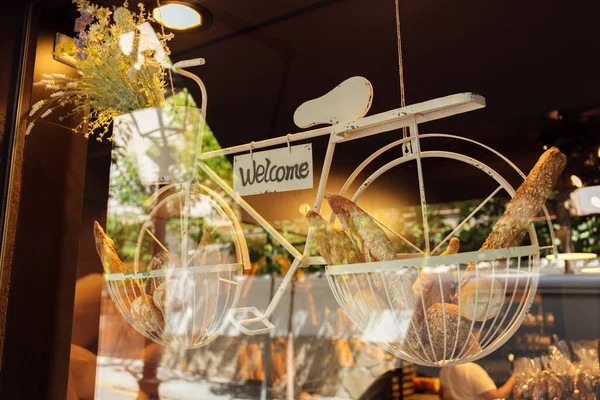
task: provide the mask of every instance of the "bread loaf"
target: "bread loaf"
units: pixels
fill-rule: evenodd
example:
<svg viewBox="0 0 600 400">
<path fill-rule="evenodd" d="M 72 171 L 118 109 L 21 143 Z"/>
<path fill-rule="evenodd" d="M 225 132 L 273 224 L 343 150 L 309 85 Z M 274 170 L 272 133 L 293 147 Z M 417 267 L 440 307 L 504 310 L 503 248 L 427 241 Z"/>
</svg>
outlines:
<svg viewBox="0 0 600 400">
<path fill-rule="evenodd" d="M 155 332 L 163 328 L 164 324 L 164 319 L 162 314 L 158 308 L 154 304 L 152 297 L 145 294 L 142 294 L 135 299 L 131 305 L 131 313 L 138 325 L 148 332 Z"/>
<path fill-rule="evenodd" d="M 429 330 L 435 356 L 438 361 L 450 359 L 457 356 L 461 351 L 469 339 L 469 335 L 471 322 L 461 317 L 459 326 L 459 316 L 458 307 L 453 304 L 440 304 L 438 303 L 430 307 L 427 311 L 427 319 L 429 326 Z M 445 316 L 445 325 L 444 322 L 444 314 Z M 455 346 L 456 342 L 456 349 L 454 352 Z"/>
<path fill-rule="evenodd" d="M 502 216 L 498 221 L 480 250 L 496 249 L 519 246 L 527 234 L 531 221 L 537 216 L 553 190 L 558 178 L 566 166 L 566 156 L 560 152 L 557 148 L 553 147 L 545 152 L 540 158 L 523 183 L 517 190 Z M 474 290 L 474 285 L 468 283 L 475 278 L 475 263 L 470 263 L 461 279 L 461 298 L 456 295 L 453 302 L 460 303 L 461 314 L 466 318 L 493 318 L 502 307 L 496 303 L 503 297 L 504 289 L 503 284 L 499 280 L 494 281 L 493 291 L 486 294 L 481 290 Z M 480 280 L 487 280 L 482 287 L 492 290 L 491 278 L 485 278 L 485 273 L 491 273 L 490 268 L 480 268 L 478 275 Z M 492 302 L 495 313 L 487 311 L 487 304 L 479 301 L 475 302 L 475 293 L 479 296 L 485 295 Z"/>
<path fill-rule="evenodd" d="M 311 234 L 311 238 L 314 239 L 317 249 L 328 265 L 337 265 L 357 263 L 363 261 L 360 257 L 350 237 L 345 233 L 332 226 L 317 213 L 313 211 L 309 211 L 306 216 L 310 226 L 309 229 Z"/>
<path fill-rule="evenodd" d="M 431 349 L 429 342 L 424 321 L 424 315 L 426 310 L 438 303 L 449 303 L 452 299 L 451 295 L 452 281 L 435 273 L 431 273 L 421 272 L 420 276 L 415 281 L 412 286 L 412 294 L 414 298 L 413 315 L 411 323 L 407 335 L 407 340 L 411 342 L 411 349 L 422 357 L 426 358 L 420 344 L 424 344 L 425 349 L 429 354 Z M 440 255 L 457 254 L 460 247 L 460 240 L 457 238 L 452 238 L 449 243 L 447 249 Z"/>
<path fill-rule="evenodd" d="M 492 278 L 492 274 L 483 272 L 477 279 L 471 279 L 462 285 L 459 300 L 459 306 L 461 315 L 469 320 L 484 321 L 496 316 L 501 309 L 504 303 L 504 284 L 500 280 Z"/>
<path fill-rule="evenodd" d="M 350 200 L 338 195 L 327 193 L 325 196 L 345 231 L 351 238 L 359 254 L 359 257 L 367 262 L 393 260 L 396 256 L 395 250 L 391 241 L 382 229 L 372 217 Z"/>
<path fill-rule="evenodd" d="M 519 246 L 525 237 L 530 223 L 539 213 L 554 189 L 558 178 L 562 173 L 566 165 L 566 156 L 555 147 L 551 147 L 542 155 L 525 180 L 517 190 L 502 216 L 498 221 L 480 250 L 505 248 Z"/>
</svg>

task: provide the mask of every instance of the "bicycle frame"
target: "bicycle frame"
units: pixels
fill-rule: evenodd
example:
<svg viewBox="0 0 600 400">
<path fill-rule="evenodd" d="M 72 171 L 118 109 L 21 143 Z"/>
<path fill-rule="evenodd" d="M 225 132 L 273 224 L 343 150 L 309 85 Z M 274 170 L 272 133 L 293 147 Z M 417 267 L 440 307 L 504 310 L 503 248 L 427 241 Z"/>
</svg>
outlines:
<svg viewBox="0 0 600 400">
<path fill-rule="evenodd" d="M 408 127 L 410 133 L 406 143 L 407 154 L 420 154 L 420 148 L 418 138 L 418 124 L 478 109 L 485 106 L 485 99 L 481 96 L 471 93 L 461 93 L 389 111 L 352 121 L 270 139 L 213 151 L 197 155 L 197 167 L 203 171 L 262 227 L 294 257 L 294 261 L 274 295 L 264 314 L 253 307 L 239 308 L 235 312 L 251 312 L 257 317 L 239 321 L 231 316 L 230 320 L 238 329 L 247 334 L 252 335 L 264 333 L 273 328 L 269 320 L 298 268 L 313 265 L 326 264 L 322 258 L 309 256 L 311 233 L 308 234 L 304 250 L 302 254 L 250 205 L 202 161 L 219 156 L 232 155 L 323 136 L 329 136 L 328 144 L 313 209 L 320 213 L 335 149 L 338 144 Z M 422 204 L 425 204 L 425 193 L 422 179 L 420 158 L 416 157 L 419 174 L 419 186 Z M 250 330 L 245 325 L 262 322 L 266 328 Z M 425 231 L 426 243 L 426 253 L 429 254 L 429 233 L 426 227 Z M 422 207 L 424 226 L 428 227 L 426 207 Z"/>
</svg>

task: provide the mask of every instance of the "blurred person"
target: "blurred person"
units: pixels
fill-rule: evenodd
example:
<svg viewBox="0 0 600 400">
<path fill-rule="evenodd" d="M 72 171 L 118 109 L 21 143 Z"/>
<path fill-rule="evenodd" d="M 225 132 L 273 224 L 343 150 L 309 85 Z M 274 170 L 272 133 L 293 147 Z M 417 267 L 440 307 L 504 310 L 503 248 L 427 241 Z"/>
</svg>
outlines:
<svg viewBox="0 0 600 400">
<path fill-rule="evenodd" d="M 484 369 L 480 366 L 474 363 L 466 363 L 464 364 L 454 365 L 441 368 L 440 377 L 440 399 L 445 400 L 477 400 L 481 399 L 485 400 L 504 399 L 510 396 L 517 376 L 513 374 L 504 385 L 498 388 Z"/>
</svg>

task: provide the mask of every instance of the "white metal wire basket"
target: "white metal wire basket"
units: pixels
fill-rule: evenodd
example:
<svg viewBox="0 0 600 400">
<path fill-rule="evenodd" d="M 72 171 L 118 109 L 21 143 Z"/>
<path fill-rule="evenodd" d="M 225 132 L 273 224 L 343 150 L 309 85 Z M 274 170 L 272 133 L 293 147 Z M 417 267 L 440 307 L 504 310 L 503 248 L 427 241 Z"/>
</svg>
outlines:
<svg viewBox="0 0 600 400">
<path fill-rule="evenodd" d="M 366 340 L 375 342 L 394 355 L 406 360 L 428 366 L 441 366 L 472 361 L 481 358 L 495 350 L 508 340 L 518 328 L 529 310 L 536 291 L 539 275 L 539 250 L 537 246 L 521 247 L 463 253 L 459 254 L 327 267 L 327 277 L 334 296 L 347 315 L 363 333 Z M 448 305 L 440 310 L 427 310 L 427 294 L 422 287 L 415 293 L 412 285 L 426 273 L 441 292 L 441 302 Z M 475 287 L 474 294 L 461 292 L 461 278 L 469 263 L 474 263 L 472 281 Z M 468 301 L 483 305 L 484 315 L 467 314 Z M 455 296 L 448 296 L 443 294 L 455 291 Z"/>
<path fill-rule="evenodd" d="M 239 279 L 243 271 L 243 264 L 220 264 L 222 265 L 166 269 L 146 272 L 130 273 L 113 273 L 105 276 L 109 294 L 123 317 L 140 333 L 155 342 L 167 346 L 195 348 L 205 345 L 217 337 L 226 323 L 229 312 L 237 303 L 240 293 Z"/>
<path fill-rule="evenodd" d="M 143 335 L 159 344 L 187 348 L 196 348 L 207 344 L 213 340 L 227 323 L 229 314 L 237 305 L 241 290 L 240 278 L 249 261 L 248 248 L 239 223 L 233 211 L 222 197 L 208 187 L 197 184 L 172 184 L 161 189 L 148 199 L 147 203 L 153 207 L 141 225 L 132 272 L 106 274 L 105 278 L 110 296 L 125 319 Z M 150 254 L 157 254 L 151 262 L 144 261 L 143 257 L 148 254 L 150 248 Z M 208 241 L 203 243 L 205 232 Z M 157 265 L 152 264 L 158 259 Z"/>
</svg>

